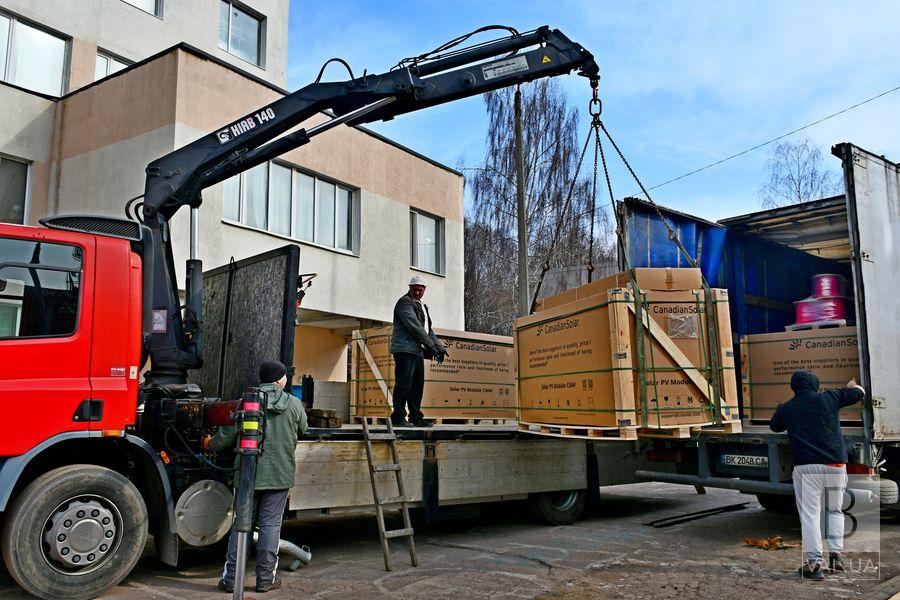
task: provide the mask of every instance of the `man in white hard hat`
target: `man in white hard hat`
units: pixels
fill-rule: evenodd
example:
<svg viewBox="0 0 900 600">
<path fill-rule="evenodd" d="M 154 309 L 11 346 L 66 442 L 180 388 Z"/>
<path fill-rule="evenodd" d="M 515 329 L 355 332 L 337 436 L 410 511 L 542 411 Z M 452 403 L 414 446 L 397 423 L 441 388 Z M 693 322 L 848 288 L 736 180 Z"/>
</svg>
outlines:
<svg viewBox="0 0 900 600">
<path fill-rule="evenodd" d="M 419 275 L 414 275 L 409 282 L 409 291 L 398 300 L 394 308 L 393 317 L 393 330 L 390 347 L 395 362 L 395 383 L 393 393 L 393 410 L 391 419 L 394 426 L 405 427 L 430 427 L 431 423 L 424 420 L 421 405 L 424 386 L 424 359 L 428 358 L 441 364 L 448 353 L 446 348 L 439 342 L 432 329 L 432 322 L 427 305 L 421 302 L 426 290 L 426 279 Z M 407 420 L 407 406 L 409 410 L 409 420 Z"/>
</svg>

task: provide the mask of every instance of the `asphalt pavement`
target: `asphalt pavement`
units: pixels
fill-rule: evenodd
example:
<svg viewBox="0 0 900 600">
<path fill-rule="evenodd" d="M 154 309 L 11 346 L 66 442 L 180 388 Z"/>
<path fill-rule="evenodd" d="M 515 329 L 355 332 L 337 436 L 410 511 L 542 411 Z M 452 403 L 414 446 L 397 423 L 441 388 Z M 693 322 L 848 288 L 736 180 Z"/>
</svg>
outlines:
<svg viewBox="0 0 900 600">
<path fill-rule="evenodd" d="M 392 542 L 394 571 L 385 572 L 373 516 L 329 517 L 311 522 L 286 523 L 282 537 L 312 547 L 313 562 L 295 572 L 279 572 L 285 585 L 278 591 L 256 595 L 250 564 L 245 597 L 273 599 L 294 597 L 366 599 L 495 598 L 674 598 L 703 597 L 716 599 L 781 597 L 796 600 L 826 596 L 837 598 L 890 598 L 893 583 L 883 583 L 900 575 L 900 523 L 896 518 L 881 520 L 880 579 L 830 576 L 824 583 L 800 581 L 795 570 L 801 559 L 799 548 L 772 550 L 748 546 L 742 539 L 780 536 L 788 545 L 801 539 L 797 519 L 764 511 L 753 497 L 726 490 L 712 490 L 701 496 L 692 487 L 654 483 L 603 488 L 602 502 L 594 513 L 570 526 L 549 526 L 534 522 L 519 502 L 488 505 L 478 515 L 471 509 L 437 525 L 416 527 L 416 538 L 420 567 L 410 568 L 404 541 Z M 149 551 L 126 580 L 103 597 L 118 599 L 196 599 L 229 597 L 214 588 L 222 567 L 222 546 L 183 551 L 183 563 L 177 570 L 159 564 Z M 644 523 L 667 517 L 748 501 L 746 508 L 657 529 Z M 0 598 L 27 598 L 4 573 L 0 578 Z"/>
</svg>

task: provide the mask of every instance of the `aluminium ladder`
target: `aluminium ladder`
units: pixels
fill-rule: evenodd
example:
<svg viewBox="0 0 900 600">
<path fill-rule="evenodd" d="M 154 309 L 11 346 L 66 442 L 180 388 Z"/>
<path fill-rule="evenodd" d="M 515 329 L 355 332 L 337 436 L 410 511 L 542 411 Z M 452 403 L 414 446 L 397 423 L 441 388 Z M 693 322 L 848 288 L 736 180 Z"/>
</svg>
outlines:
<svg viewBox="0 0 900 600">
<path fill-rule="evenodd" d="M 418 564 L 414 540 L 414 533 L 410 518 L 396 443 L 396 437 L 391 420 L 386 418 L 387 433 L 376 433 L 370 432 L 367 418 L 362 421 L 366 453 L 381 544 L 386 571 L 391 571 L 389 539 L 406 537 L 408 541 L 411 565 L 416 568 Z M 397 497 L 390 497 L 382 496 L 378 489 L 376 474 L 389 471 L 395 474 L 398 493 Z M 392 530 L 387 530 L 385 525 L 384 512 L 384 506 L 398 504 L 403 518 L 404 525 L 402 529 Z M 376 464 L 372 445 L 375 441 L 388 443 L 392 462 L 383 464 Z"/>
</svg>

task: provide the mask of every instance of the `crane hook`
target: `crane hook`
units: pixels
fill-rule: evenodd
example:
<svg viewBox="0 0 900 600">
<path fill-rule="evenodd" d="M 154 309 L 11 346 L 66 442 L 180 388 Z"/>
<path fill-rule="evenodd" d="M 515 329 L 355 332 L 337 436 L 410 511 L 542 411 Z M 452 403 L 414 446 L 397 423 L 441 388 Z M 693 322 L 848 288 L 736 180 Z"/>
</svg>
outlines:
<svg viewBox="0 0 900 600">
<path fill-rule="evenodd" d="M 592 99 L 590 100 L 588 109 L 591 116 L 596 120 L 600 115 L 602 111 L 602 103 L 598 96 L 599 79 L 591 79 L 590 83 L 592 91 Z"/>
</svg>

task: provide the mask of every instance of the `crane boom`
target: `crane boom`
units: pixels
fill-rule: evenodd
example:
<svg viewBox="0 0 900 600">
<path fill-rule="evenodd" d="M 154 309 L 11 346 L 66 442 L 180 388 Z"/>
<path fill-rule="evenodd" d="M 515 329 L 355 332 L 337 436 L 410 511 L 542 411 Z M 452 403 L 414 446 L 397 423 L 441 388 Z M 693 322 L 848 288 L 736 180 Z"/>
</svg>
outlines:
<svg viewBox="0 0 900 600">
<path fill-rule="evenodd" d="M 544 27 L 447 53 L 432 59 L 420 58 L 382 74 L 364 76 L 340 82 L 314 82 L 156 160 L 147 167 L 143 211 L 144 269 L 145 273 L 143 339 L 152 364 L 146 380 L 154 384 L 184 384 L 187 370 L 202 365 L 202 265 L 196 255 L 196 211 L 202 202 L 201 190 L 309 142 L 313 136 L 339 124 L 355 125 L 391 119 L 398 115 L 525 82 L 575 71 L 595 82 L 600 74 L 592 54 L 557 30 Z M 192 208 L 191 258 L 187 261 L 186 306 L 180 305 L 168 224 L 172 216 L 185 205 Z M 291 130 L 321 111 L 330 112 L 335 118 L 314 128 Z"/>
</svg>

